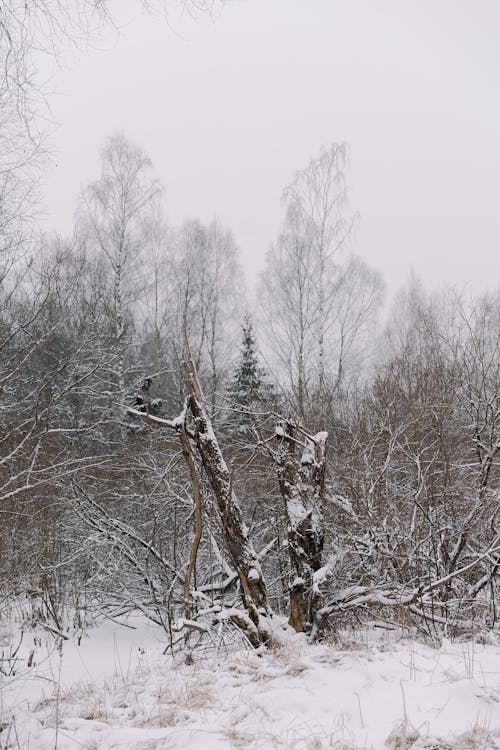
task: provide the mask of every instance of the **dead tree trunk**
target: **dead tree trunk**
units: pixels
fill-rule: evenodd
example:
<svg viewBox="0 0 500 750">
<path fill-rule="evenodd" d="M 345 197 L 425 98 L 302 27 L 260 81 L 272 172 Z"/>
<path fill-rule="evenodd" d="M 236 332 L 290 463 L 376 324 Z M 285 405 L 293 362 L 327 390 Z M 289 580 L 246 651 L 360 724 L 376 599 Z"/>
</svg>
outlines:
<svg viewBox="0 0 500 750">
<path fill-rule="evenodd" d="M 202 535 L 202 496 L 200 480 L 196 469 L 196 465 L 192 454 L 190 442 L 184 425 L 180 432 L 181 443 L 184 457 L 188 465 L 193 489 L 194 509 L 195 526 L 193 539 L 191 547 L 189 561 L 184 583 L 183 596 L 185 608 L 186 618 L 191 619 L 191 582 L 196 565 L 197 555 Z"/>
<path fill-rule="evenodd" d="M 324 535 L 321 517 L 321 505 L 324 491 L 327 432 L 322 432 L 314 435 L 308 435 L 296 425 L 287 421 L 279 423 L 276 429 L 276 436 L 278 443 L 276 462 L 280 491 L 284 501 L 288 525 L 288 547 L 293 578 L 290 582 L 289 590 L 290 600 L 290 614 L 289 623 L 298 632 L 308 632 L 321 626 L 317 621 L 317 613 L 322 609 L 322 599 L 318 584 L 313 575 L 321 568 Z M 302 451 L 299 459 L 297 452 L 298 445 Z"/>
<path fill-rule="evenodd" d="M 257 553 L 248 537 L 248 530 L 243 520 L 236 496 L 233 489 L 231 473 L 224 459 L 211 423 L 193 363 L 189 361 L 183 365 L 183 375 L 185 387 L 188 392 L 188 408 L 192 416 L 192 423 L 189 428 L 216 500 L 223 529 L 226 548 L 239 577 L 243 602 L 251 621 L 256 629 L 259 642 L 266 641 L 269 636 L 262 618 L 269 614 L 266 587 Z M 251 637 L 252 643 L 256 637 Z"/>
<path fill-rule="evenodd" d="M 267 619 L 271 613 L 268 606 L 266 586 L 258 556 L 250 540 L 232 484 L 232 476 L 222 454 L 212 425 L 193 362 L 190 358 L 183 366 L 182 371 L 187 397 L 182 415 L 175 420 L 166 420 L 129 408 L 129 413 L 151 424 L 169 427 L 180 431 L 184 454 L 187 458 L 192 480 L 195 468 L 186 440 L 192 441 L 200 458 L 214 495 L 222 527 L 226 549 L 239 578 L 242 600 L 247 614 L 236 610 L 229 612 L 229 618 L 242 630 L 255 647 L 272 640 Z M 192 555 L 196 555 L 196 548 L 192 548 Z M 189 585 L 190 575 L 188 570 L 187 580 Z M 186 590 L 183 597 L 188 600 Z"/>
</svg>

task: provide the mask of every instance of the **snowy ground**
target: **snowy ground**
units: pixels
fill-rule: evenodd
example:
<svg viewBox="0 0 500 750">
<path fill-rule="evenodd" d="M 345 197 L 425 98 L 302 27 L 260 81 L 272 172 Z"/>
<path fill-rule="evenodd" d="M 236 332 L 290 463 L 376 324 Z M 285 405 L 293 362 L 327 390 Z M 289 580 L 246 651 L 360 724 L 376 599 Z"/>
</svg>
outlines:
<svg viewBox="0 0 500 750">
<path fill-rule="evenodd" d="M 379 748 L 434 750 L 480 748 L 500 748 L 500 648 L 496 645 L 445 642 L 439 650 L 412 640 L 399 640 L 393 635 L 360 635 L 342 648 L 322 645 L 309 646 L 300 635 L 291 639 L 282 649 L 260 656 L 249 650 L 200 656 L 193 665 L 175 664 L 170 656 L 163 656 L 165 635 L 149 623 L 136 618 L 133 630 L 108 621 L 86 635 L 78 646 L 75 640 L 65 641 L 58 650 L 51 635 L 37 631 L 36 664 L 27 670 L 25 660 L 33 646 L 34 635 L 25 636 L 14 676 L 1 675 L 1 717 L 0 748 L 19 748 L 33 750 L 119 749 L 124 750 L 206 750 L 286 748 L 301 750 Z"/>
</svg>

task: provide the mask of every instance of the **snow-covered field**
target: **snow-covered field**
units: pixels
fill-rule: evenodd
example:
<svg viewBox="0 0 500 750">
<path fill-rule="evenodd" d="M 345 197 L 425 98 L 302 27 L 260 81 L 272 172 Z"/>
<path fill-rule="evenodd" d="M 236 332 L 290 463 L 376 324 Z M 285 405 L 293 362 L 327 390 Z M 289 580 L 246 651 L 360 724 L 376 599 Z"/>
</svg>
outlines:
<svg viewBox="0 0 500 750">
<path fill-rule="evenodd" d="M 341 647 L 332 645 L 308 645 L 302 636 L 291 637 L 281 649 L 259 655 L 244 649 L 199 654 L 192 665 L 174 662 L 171 656 L 164 656 L 165 634 L 150 623 L 136 617 L 133 630 L 108 621 L 85 634 L 79 646 L 72 638 L 57 649 L 54 638 L 44 631 L 25 634 L 14 676 L 1 675 L 1 718 L 0 747 L 39 750 L 113 749 L 146 750 L 211 750 L 285 748 L 301 750 L 372 748 L 426 748 L 434 750 L 480 748 L 500 748 L 500 644 L 452 643 L 445 641 L 439 650 L 410 639 L 398 639 L 394 633 L 361 633 Z M 37 637 L 33 666 L 27 670 L 26 661 Z"/>
</svg>

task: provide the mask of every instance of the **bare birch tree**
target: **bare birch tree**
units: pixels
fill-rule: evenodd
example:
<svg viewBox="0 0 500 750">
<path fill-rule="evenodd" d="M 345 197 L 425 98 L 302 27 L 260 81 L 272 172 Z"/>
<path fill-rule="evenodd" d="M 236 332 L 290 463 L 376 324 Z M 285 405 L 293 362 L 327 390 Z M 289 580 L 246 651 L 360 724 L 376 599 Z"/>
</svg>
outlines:
<svg viewBox="0 0 500 750">
<path fill-rule="evenodd" d="M 123 134 L 117 133 L 106 140 L 102 153 L 101 177 L 83 190 L 79 216 L 79 234 L 89 249 L 102 255 L 108 267 L 112 309 L 113 338 L 112 343 L 115 365 L 109 374 L 115 401 L 123 403 L 127 395 L 127 374 L 129 370 L 127 358 L 131 341 L 132 307 L 137 298 L 138 292 L 145 289 L 144 268 L 145 246 L 151 235 L 150 222 L 162 193 L 160 183 L 154 176 L 150 159 L 141 149 L 127 140 Z"/>
<path fill-rule="evenodd" d="M 317 157 L 312 159 L 307 167 L 297 173 L 294 180 L 284 191 L 284 202 L 293 207 L 295 212 L 302 217 L 302 223 L 313 249 L 313 266 L 310 270 L 315 286 L 317 307 L 315 325 L 315 333 L 317 340 L 317 372 L 318 392 L 320 401 L 325 396 L 326 358 L 325 337 L 328 324 L 330 301 L 333 292 L 332 283 L 333 259 L 345 244 L 352 230 L 354 220 L 345 216 L 347 193 L 345 174 L 347 166 L 347 147 L 345 143 L 335 143 L 323 149 Z"/>
<path fill-rule="evenodd" d="M 288 380 L 296 413 L 306 421 L 319 416 L 320 426 L 332 413 L 332 399 L 346 383 L 348 361 L 356 359 L 361 365 L 363 346 L 382 300 L 383 282 L 380 275 L 359 259 L 341 252 L 347 245 L 353 230 L 355 218 L 346 217 L 347 192 L 345 182 L 347 156 L 345 144 L 335 144 L 325 149 L 302 170 L 284 192 L 286 215 L 282 231 L 277 241 L 266 256 L 266 266 L 261 276 L 259 315 L 272 369 L 282 382 Z"/>
<path fill-rule="evenodd" d="M 171 349 L 176 352 L 178 366 L 182 360 L 183 342 L 177 332 L 187 330 L 189 334 L 193 359 L 201 380 L 204 384 L 209 404 L 213 410 L 218 395 L 222 390 L 223 378 L 227 375 L 234 358 L 233 349 L 238 333 L 238 324 L 244 304 L 244 291 L 243 275 L 239 259 L 239 251 L 232 232 L 223 228 L 216 219 L 207 226 L 198 221 L 186 221 L 178 234 L 170 282 L 171 300 L 173 304 Z"/>
</svg>

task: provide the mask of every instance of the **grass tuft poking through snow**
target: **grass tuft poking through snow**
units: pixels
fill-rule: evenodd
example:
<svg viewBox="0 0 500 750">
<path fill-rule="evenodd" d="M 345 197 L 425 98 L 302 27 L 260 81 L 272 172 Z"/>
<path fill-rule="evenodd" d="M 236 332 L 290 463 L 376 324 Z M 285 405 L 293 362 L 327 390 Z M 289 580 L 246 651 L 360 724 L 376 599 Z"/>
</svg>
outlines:
<svg viewBox="0 0 500 750">
<path fill-rule="evenodd" d="M 38 636 L 33 668 L 26 667 L 33 639 L 28 638 L 20 655 L 16 674 L 2 677 L 0 750 L 74 750 L 78 748 L 105 750 L 232 750 L 247 748 L 254 750 L 438 750 L 500 750 L 500 651 L 497 643 L 444 643 L 438 649 L 414 640 L 397 639 L 394 633 L 365 632 L 345 642 L 346 649 L 336 644 L 309 645 L 303 635 L 291 636 L 277 649 L 259 654 L 245 649 L 205 652 L 191 666 L 164 654 L 164 633 L 140 618 L 135 618 L 132 629 L 108 622 L 88 633 L 79 646 L 73 639 L 58 643 Z"/>
</svg>

